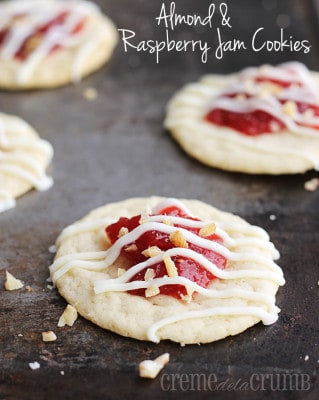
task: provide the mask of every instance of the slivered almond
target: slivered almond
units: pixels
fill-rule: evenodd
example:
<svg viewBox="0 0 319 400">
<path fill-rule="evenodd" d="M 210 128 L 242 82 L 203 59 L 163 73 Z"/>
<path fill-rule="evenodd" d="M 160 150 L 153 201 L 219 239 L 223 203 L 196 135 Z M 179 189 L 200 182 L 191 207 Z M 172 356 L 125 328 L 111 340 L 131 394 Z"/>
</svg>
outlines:
<svg viewBox="0 0 319 400">
<path fill-rule="evenodd" d="M 127 227 L 121 227 L 120 231 L 119 229 L 118 238 L 119 238 L 127 234 L 129 231 Z"/>
<path fill-rule="evenodd" d="M 142 253 L 145 257 L 149 257 L 150 258 L 154 257 L 158 255 L 162 252 L 160 248 L 156 246 L 151 246 L 142 252 Z"/>
<path fill-rule="evenodd" d="M 147 288 L 146 287 L 145 293 L 145 297 L 151 297 L 155 296 L 160 293 L 159 287 L 154 285 L 152 285 Z"/>
<path fill-rule="evenodd" d="M 171 242 L 174 246 L 184 248 L 188 248 L 188 244 L 183 235 L 181 231 L 177 230 L 172 233 L 171 233 L 169 238 Z"/>
<path fill-rule="evenodd" d="M 199 232 L 199 236 L 203 237 L 207 237 L 215 233 L 216 229 L 216 225 L 213 223 L 208 224 L 210 225 L 206 225 L 201 228 Z"/>
<path fill-rule="evenodd" d="M 155 276 L 155 272 L 152 268 L 148 268 L 145 273 L 144 278 L 145 281 L 149 281 L 153 279 Z"/>
<path fill-rule="evenodd" d="M 164 263 L 169 277 L 176 277 L 178 276 L 178 272 L 174 262 L 168 254 L 165 254 L 163 258 Z"/>
</svg>

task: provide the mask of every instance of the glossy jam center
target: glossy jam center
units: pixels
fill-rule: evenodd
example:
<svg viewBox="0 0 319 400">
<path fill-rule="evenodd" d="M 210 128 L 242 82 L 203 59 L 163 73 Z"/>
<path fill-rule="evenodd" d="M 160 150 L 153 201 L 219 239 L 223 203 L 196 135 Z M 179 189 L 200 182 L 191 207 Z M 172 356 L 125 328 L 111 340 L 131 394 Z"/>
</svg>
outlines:
<svg viewBox="0 0 319 400">
<path fill-rule="evenodd" d="M 144 261 L 148 259 L 141 253 L 150 247 L 156 246 L 163 251 L 176 247 L 172 243 L 168 234 L 154 230 L 150 230 L 141 235 L 137 240 L 124 247 L 120 254 L 125 257 L 131 266 Z M 180 256 L 172 257 L 178 272 L 178 275 L 187 278 L 192 281 L 203 287 L 207 287 L 210 282 L 216 277 L 211 273 L 198 263 L 191 259 Z M 117 240 L 121 228 L 126 228 L 129 232 L 138 226 L 142 216 L 138 215 L 131 218 L 120 218 L 119 221 L 107 227 L 106 232 L 112 244 Z M 224 257 L 214 251 L 202 248 L 191 243 L 188 243 L 188 248 L 204 256 L 218 267 L 224 270 L 227 261 Z M 147 269 L 151 268 L 154 272 L 154 278 L 159 278 L 164 277 L 167 273 L 165 264 L 161 261 L 141 271 L 134 276 L 130 281 L 144 281 L 144 277 Z M 172 296 L 176 298 L 187 295 L 187 291 L 183 285 L 165 285 L 160 287 L 160 293 Z M 160 211 L 159 215 L 177 216 L 194 220 L 177 207 L 170 207 Z M 222 244 L 222 239 L 214 233 L 206 238 L 207 239 Z M 138 289 L 128 292 L 132 294 L 143 296 L 145 295 L 145 289 Z M 184 228 L 196 234 L 199 232 L 199 228 L 191 228 L 175 225 L 175 227 Z"/>
</svg>

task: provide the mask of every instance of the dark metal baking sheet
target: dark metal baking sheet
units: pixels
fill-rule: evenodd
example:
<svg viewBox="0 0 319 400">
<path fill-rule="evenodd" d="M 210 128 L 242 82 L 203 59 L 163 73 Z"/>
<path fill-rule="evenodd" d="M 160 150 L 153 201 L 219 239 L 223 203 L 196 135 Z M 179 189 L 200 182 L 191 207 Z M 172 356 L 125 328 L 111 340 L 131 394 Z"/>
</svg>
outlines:
<svg viewBox="0 0 319 400">
<path fill-rule="evenodd" d="M 240 37 L 248 39 L 258 27 L 264 26 L 267 39 L 276 40 L 280 23 L 286 25 L 286 32 L 296 40 L 310 40 L 312 47 L 309 53 L 250 51 L 229 52 L 219 61 L 213 57 L 204 65 L 197 53 L 163 53 L 157 65 L 153 54 L 131 51 L 125 53 L 120 43 L 111 62 L 101 70 L 78 85 L 47 91 L 0 93 L 1 111 L 19 115 L 31 123 L 55 147 L 55 156 L 50 171 L 55 181 L 54 187 L 46 193 L 31 192 L 20 199 L 16 209 L 0 214 L 0 399 L 116 399 L 146 398 L 153 399 L 174 398 L 316 399 L 318 395 L 318 326 L 319 192 L 310 193 L 304 190 L 304 182 L 317 175 L 314 171 L 304 175 L 269 177 L 229 173 L 206 167 L 185 155 L 162 127 L 166 104 L 171 95 L 183 84 L 210 72 L 225 73 L 266 62 L 275 63 L 295 59 L 305 62 L 310 68 L 319 70 L 318 46 L 313 23 L 309 23 L 309 2 L 301 0 L 249 0 L 228 1 L 232 29 L 223 29 L 225 38 Z M 281 253 L 280 264 L 284 270 L 287 282 L 278 295 L 278 303 L 282 310 L 278 322 L 268 327 L 259 324 L 240 335 L 207 345 L 182 347 L 166 341 L 158 345 L 127 339 L 101 329 L 80 317 L 72 328 L 56 328 L 57 321 L 65 306 L 65 302 L 56 291 L 47 289 L 48 266 L 54 256 L 47 251 L 62 229 L 94 208 L 109 202 L 135 196 L 148 196 L 153 194 L 200 199 L 224 210 L 239 214 L 250 222 L 265 227 Z M 114 19 L 119 28 L 134 29 L 139 40 L 162 37 L 163 32 L 154 19 L 159 13 L 162 1 L 129 0 L 102 1 L 98 4 Z M 154 357 L 168 351 L 172 360 L 157 380 L 145 381 L 138 378 L 137 365 L 142 359 Z M 179 27 L 174 34 L 177 39 L 202 37 L 216 44 L 216 32 L 211 28 L 198 29 Z M 6 292 L 3 287 L 6 268 L 32 287 L 33 291 Z M 205 15 L 210 1 L 177 0 L 175 6 L 185 14 L 195 12 Z M 59 337 L 55 343 L 43 343 L 40 332 L 53 329 Z M 82 97 L 83 92 L 88 86 L 98 89 L 98 98 L 90 103 Z M 40 369 L 32 371 L 27 364 L 36 361 L 40 363 Z M 196 383 L 196 376 L 204 380 Z"/>
</svg>

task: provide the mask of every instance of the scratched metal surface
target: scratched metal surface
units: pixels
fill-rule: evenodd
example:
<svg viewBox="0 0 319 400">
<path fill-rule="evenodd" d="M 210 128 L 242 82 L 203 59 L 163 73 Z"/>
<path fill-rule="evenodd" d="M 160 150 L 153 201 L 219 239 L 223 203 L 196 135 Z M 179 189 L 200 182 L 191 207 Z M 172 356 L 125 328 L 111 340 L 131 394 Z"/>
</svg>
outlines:
<svg viewBox="0 0 319 400">
<path fill-rule="evenodd" d="M 206 64 L 201 62 L 199 53 L 162 53 L 157 65 L 153 55 L 132 50 L 124 54 L 123 45 L 119 45 L 111 62 L 101 70 L 78 85 L 50 91 L 33 91 L 26 93 L 0 93 L 1 111 L 16 114 L 28 120 L 55 147 L 55 157 L 50 172 L 56 181 L 54 187 L 46 193 L 31 192 L 20 199 L 16 209 L 0 214 L 0 399 L 73 399 L 190 398 L 305 399 L 318 399 L 318 326 L 319 192 L 311 193 L 304 190 L 304 182 L 317 175 L 313 171 L 305 175 L 273 177 L 228 173 L 203 166 L 185 155 L 162 127 L 165 105 L 177 88 L 207 72 L 225 73 L 266 62 L 275 63 L 295 59 L 305 62 L 310 68 L 319 70 L 319 48 L 316 42 L 316 17 L 311 2 L 300 0 L 233 1 L 228 1 L 231 29 L 221 28 L 224 41 L 234 38 L 249 40 L 256 29 L 264 27 L 267 40 L 279 39 L 279 24 L 283 24 L 294 40 L 309 40 L 313 46 L 308 54 L 284 52 L 251 51 L 227 52 L 219 61 L 212 55 Z M 239 214 L 250 222 L 266 228 L 281 253 L 280 263 L 284 270 L 287 283 L 278 293 L 278 303 L 282 310 L 278 322 L 268 327 L 258 325 L 237 336 L 207 345 L 181 347 L 172 343 L 155 344 L 131 340 L 100 329 L 82 318 L 78 319 L 73 327 L 58 329 L 56 323 L 66 304 L 55 290 L 47 289 L 48 266 L 54 257 L 47 251 L 63 228 L 97 206 L 133 196 L 147 196 L 153 194 L 201 199 L 224 210 Z M 99 4 L 114 20 L 119 27 L 134 30 L 139 40 L 163 37 L 164 29 L 157 26 L 154 19 L 159 13 L 162 1 L 120 0 L 113 2 L 100 0 Z M 156 356 L 169 351 L 172 360 L 159 378 L 153 381 L 144 381 L 138 378 L 137 367 L 139 361 Z M 216 26 L 197 29 L 175 28 L 175 39 L 203 39 L 216 46 L 216 29 L 221 20 L 216 13 Z M 3 288 L 6 268 L 32 287 L 33 291 L 6 292 Z M 198 2 L 176 0 L 176 7 L 183 13 L 206 13 L 210 2 L 206 0 Z M 42 343 L 40 332 L 53 329 L 59 337 L 55 343 Z M 90 103 L 81 96 L 86 87 L 97 87 L 99 97 Z M 286 373 L 297 380 L 291 386 L 283 387 Z M 199 373 L 206 381 L 192 384 L 189 379 Z M 33 372 L 27 364 L 36 361 L 40 362 L 41 368 Z M 275 221 L 270 220 L 271 213 L 277 216 Z"/>
</svg>

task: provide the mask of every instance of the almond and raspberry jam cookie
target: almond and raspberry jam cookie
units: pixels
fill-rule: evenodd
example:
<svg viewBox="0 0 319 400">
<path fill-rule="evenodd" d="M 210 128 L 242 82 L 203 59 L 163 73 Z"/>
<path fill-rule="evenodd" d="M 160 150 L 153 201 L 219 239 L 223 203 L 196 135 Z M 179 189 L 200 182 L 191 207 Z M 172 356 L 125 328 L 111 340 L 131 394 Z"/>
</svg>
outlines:
<svg viewBox="0 0 319 400">
<path fill-rule="evenodd" d="M 61 294 L 81 315 L 102 327 L 127 337 L 156 342 L 167 339 L 183 344 L 207 343 L 240 333 L 260 321 L 266 325 L 274 323 L 278 317 L 279 309 L 275 304 L 275 296 L 279 286 L 285 284 L 281 268 L 274 262 L 280 255 L 263 229 L 249 224 L 239 217 L 218 210 L 210 205 L 194 200 L 165 199 L 158 197 L 145 198 L 135 198 L 107 205 L 93 211 L 81 220 L 64 229 L 56 241 L 57 252 L 54 262 L 50 267 L 51 278 Z"/>
<path fill-rule="evenodd" d="M 85 76 L 100 68 L 110 58 L 118 39 L 116 28 L 109 18 L 103 15 L 97 6 L 91 2 L 80 0 L 71 1 L 53 0 L 15 0 L 0 2 L 0 87 L 13 90 L 18 89 L 51 88 L 79 81 Z"/>
<path fill-rule="evenodd" d="M 186 85 L 171 100 L 168 105 L 165 126 L 188 154 L 208 165 L 226 170 L 260 174 L 285 174 L 302 173 L 308 170 L 319 169 L 319 74 L 308 70 L 304 65 L 296 62 L 289 62 L 277 66 L 265 65 L 258 67 L 252 67 L 231 75 L 206 75 L 199 82 Z"/>
</svg>

